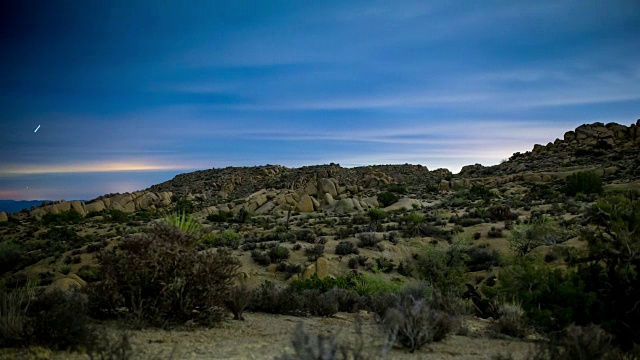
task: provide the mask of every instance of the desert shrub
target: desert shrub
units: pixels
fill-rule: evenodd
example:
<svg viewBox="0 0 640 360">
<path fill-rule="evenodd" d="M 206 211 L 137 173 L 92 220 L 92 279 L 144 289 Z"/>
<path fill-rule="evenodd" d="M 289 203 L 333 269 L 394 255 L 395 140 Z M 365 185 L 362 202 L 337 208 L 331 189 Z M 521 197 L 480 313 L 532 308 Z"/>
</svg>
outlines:
<svg viewBox="0 0 640 360">
<path fill-rule="evenodd" d="M 69 209 L 71 210 L 61 212 L 57 214 L 49 213 L 45 213 L 41 219 L 42 224 L 47 225 L 55 225 L 76 224 L 82 222 L 83 216 L 74 209 Z"/>
<path fill-rule="evenodd" d="M 227 229 L 218 234 L 208 234 L 204 238 L 204 243 L 208 245 L 214 246 L 218 246 L 228 247 L 232 249 L 237 249 L 240 243 L 241 239 L 239 234 L 232 229 Z"/>
<path fill-rule="evenodd" d="M 88 265 L 83 265 L 78 269 L 77 274 L 78 276 L 89 283 L 94 282 L 101 280 L 101 274 L 100 269 L 98 266 Z"/>
<path fill-rule="evenodd" d="M 482 186 L 479 186 L 475 185 L 470 188 L 468 192 L 468 196 L 470 200 L 476 200 L 481 199 L 485 201 L 490 199 L 494 196 L 493 195 L 489 190 Z"/>
<path fill-rule="evenodd" d="M 281 272 L 288 274 L 288 278 L 289 277 L 295 274 L 301 274 L 304 269 L 304 267 L 300 264 L 292 264 L 284 262 L 280 262 L 276 267 L 276 271 Z"/>
<path fill-rule="evenodd" d="M 597 294 L 597 298 L 603 304 L 607 304 L 604 308 L 605 313 L 601 321 L 593 320 L 615 336 L 615 341 L 627 349 L 631 348 L 633 343 L 640 344 L 640 308 L 636 299 L 640 299 L 640 241 L 640 200 L 632 194 L 614 195 L 599 199 L 589 212 L 591 222 L 596 226 L 596 230 L 586 236 L 588 243 L 588 257 L 584 259 L 576 259 L 578 264 L 588 261 L 586 266 L 580 266 L 577 271 L 580 279 L 586 283 L 586 287 Z"/>
<path fill-rule="evenodd" d="M 299 292 L 292 287 L 282 287 L 276 286 L 272 281 L 264 281 L 256 292 L 249 306 L 252 311 L 256 311 L 279 314 L 304 315 L 304 299 L 301 297 Z"/>
<path fill-rule="evenodd" d="M 93 343 L 96 338 L 95 329 L 91 327 L 88 312 L 88 300 L 85 294 L 77 292 L 70 292 L 54 291 L 49 293 L 44 293 L 36 298 L 29 306 L 30 319 L 29 324 L 31 341 L 39 345 L 57 349 L 77 349 Z"/>
<path fill-rule="evenodd" d="M 499 254 L 496 250 L 492 250 L 484 249 L 474 247 L 466 250 L 467 258 L 466 256 L 465 265 L 467 266 L 467 270 L 472 272 L 477 271 L 487 270 L 492 267 L 500 265 L 500 258 Z"/>
<path fill-rule="evenodd" d="M 277 245 L 272 247 L 267 252 L 267 254 L 271 260 L 272 263 L 278 263 L 289 258 L 289 249 L 283 246 Z"/>
<path fill-rule="evenodd" d="M 339 311 L 339 305 L 331 296 L 333 295 L 327 295 L 328 293 L 317 290 L 304 290 L 301 294 L 304 300 L 304 305 L 305 311 L 314 316 L 331 316 L 335 314 Z"/>
<path fill-rule="evenodd" d="M 29 337 L 28 330 L 29 320 L 28 316 L 31 303 L 35 293 L 35 283 L 31 283 L 26 286 L 14 290 L 9 292 L 0 292 L 0 346 L 19 346 L 25 344 Z"/>
<path fill-rule="evenodd" d="M 317 241 L 317 236 L 312 230 L 308 229 L 301 229 L 303 230 L 299 230 L 294 233 L 297 240 L 309 243 L 316 243 Z"/>
<path fill-rule="evenodd" d="M 333 336 L 326 336 L 313 334 L 305 331 L 303 322 L 300 322 L 293 333 L 292 344 L 294 350 L 294 354 L 285 354 L 277 358 L 279 360 L 309 360 L 313 359 L 356 360 L 360 360 L 377 358 L 365 345 L 361 330 L 361 326 L 358 321 L 356 325 L 357 340 L 355 345 L 339 341 L 339 337 L 337 334 Z M 380 358 L 388 351 L 382 350 Z"/>
<path fill-rule="evenodd" d="M 431 286 L 444 293 L 451 291 L 457 291 L 464 282 L 464 275 L 466 271 L 466 267 L 465 262 L 468 258 L 467 251 L 468 241 L 462 237 L 457 236 L 449 246 L 438 244 L 425 246 L 419 254 L 416 260 L 416 269 Z"/>
<path fill-rule="evenodd" d="M 502 232 L 503 230 L 494 226 L 493 225 L 489 231 L 488 230 L 487 236 L 490 238 L 498 238 L 502 237 Z"/>
<path fill-rule="evenodd" d="M 584 325 L 591 322 L 598 322 L 602 321 L 604 306 L 598 299 L 595 293 L 591 292 L 579 272 L 573 271 L 564 272 L 560 269 L 553 269 L 541 259 L 530 257 L 515 258 L 512 263 L 501 268 L 498 286 L 492 290 L 506 298 L 513 298 L 520 303 L 528 318 L 533 324 L 548 330 L 559 330 L 574 322 Z"/>
<path fill-rule="evenodd" d="M 234 319 L 239 320 L 244 320 L 243 313 L 244 311 L 250 303 L 255 293 L 246 283 L 242 282 L 242 283 L 230 289 L 229 295 L 227 299 L 225 300 L 225 304 L 232 313 L 234 315 Z"/>
<path fill-rule="evenodd" d="M 553 190 L 551 186 L 547 184 L 540 184 L 534 183 L 531 187 L 529 191 L 523 199 L 524 201 L 539 200 L 543 200 L 548 202 L 558 198 L 559 193 Z"/>
<path fill-rule="evenodd" d="M 412 212 L 403 218 L 402 221 L 405 225 L 405 233 L 409 236 L 414 236 L 420 233 L 420 227 L 425 221 L 425 217 L 422 213 Z"/>
<path fill-rule="evenodd" d="M 473 218 L 459 218 L 457 222 L 456 220 L 456 224 L 461 226 L 464 227 L 468 227 L 483 223 L 483 219 Z"/>
<path fill-rule="evenodd" d="M 358 267 L 358 259 L 354 257 L 350 257 L 348 261 L 348 267 L 351 269 L 357 269 Z"/>
<path fill-rule="evenodd" d="M 315 261 L 320 257 L 323 255 L 325 247 L 321 244 L 317 244 L 315 245 L 310 247 L 306 247 L 304 251 L 305 256 L 307 256 L 308 260 L 311 261 Z"/>
<path fill-rule="evenodd" d="M 184 199 L 185 198 L 174 199 L 174 208 L 176 213 L 181 214 L 190 214 L 194 212 L 194 206 L 192 202 L 192 201 Z"/>
<path fill-rule="evenodd" d="M 570 238 L 572 234 L 564 228 L 559 225 L 556 221 L 545 215 L 546 216 L 532 217 L 529 221 L 529 223 L 514 227 L 508 239 L 510 243 L 510 248 L 516 255 L 521 256 L 525 255 L 535 248 L 542 245 L 553 245 L 564 242 Z"/>
<path fill-rule="evenodd" d="M 335 255 L 340 255 L 359 254 L 359 250 L 358 249 L 352 242 L 348 241 L 341 241 L 337 246 L 336 244 Z"/>
<path fill-rule="evenodd" d="M 387 192 L 380 193 L 377 197 L 378 202 L 380 203 L 382 207 L 386 207 L 395 203 L 399 200 L 398 196 L 391 192 L 387 191 Z"/>
<path fill-rule="evenodd" d="M 193 319 L 206 323 L 210 323 L 221 319 L 223 302 L 227 297 L 233 280 L 240 265 L 236 259 L 228 255 L 210 252 L 199 252 L 196 246 L 200 239 L 173 227 L 160 224 L 150 229 L 148 233 L 140 236 L 130 236 L 124 239 L 117 249 L 102 252 L 97 257 L 103 276 L 103 281 L 100 288 L 110 303 L 136 313 L 143 320 L 153 325 L 158 325 L 168 322 L 182 322 Z"/>
<path fill-rule="evenodd" d="M 456 329 L 456 320 L 449 314 L 432 306 L 425 298 L 415 299 L 411 296 L 402 298 L 398 306 L 388 309 L 383 320 L 383 324 L 387 337 L 387 341 L 392 344 L 398 342 L 412 352 L 421 348 L 427 344 L 443 340 L 449 333 Z"/>
<path fill-rule="evenodd" d="M 350 279 L 352 289 L 360 295 L 369 295 L 377 293 L 391 293 L 398 292 L 402 285 L 401 283 L 386 280 L 380 274 L 364 273 Z"/>
<path fill-rule="evenodd" d="M 567 178 L 565 186 L 563 190 L 567 195 L 574 196 L 579 193 L 588 194 L 593 194 L 591 193 L 600 194 L 603 192 L 602 180 L 599 176 L 592 172 L 577 172 L 572 174 Z"/>
<path fill-rule="evenodd" d="M 392 272 L 395 266 L 395 265 L 392 260 L 385 257 L 375 258 L 375 269 L 380 272 L 387 273 L 388 273 Z"/>
<path fill-rule="evenodd" d="M 372 248 L 377 245 L 380 241 L 381 240 L 377 237 L 375 232 L 367 232 L 365 233 L 361 233 L 357 235 L 358 241 L 358 245 L 359 247 L 368 248 Z"/>
<path fill-rule="evenodd" d="M 399 194 L 406 194 L 408 193 L 407 189 L 404 185 L 398 184 L 391 184 L 387 186 L 387 191 Z"/>
<path fill-rule="evenodd" d="M 401 275 L 409 277 L 413 275 L 412 274 L 414 270 L 414 268 L 409 262 L 401 261 L 398 266 L 397 268 L 397 272 Z"/>
<path fill-rule="evenodd" d="M 23 251 L 16 245 L 7 241 L 0 243 L 0 275 L 6 272 L 14 269 L 16 265 L 20 263 L 23 255 Z"/>
<path fill-rule="evenodd" d="M 108 217 L 111 222 L 120 223 L 126 223 L 129 219 L 129 214 L 119 210 L 112 209 L 110 210 L 104 210 L 104 214 L 108 216 Z"/>
<path fill-rule="evenodd" d="M 244 242 L 241 247 L 242 250 L 245 251 L 249 251 L 254 250 L 257 248 L 257 244 L 254 242 Z"/>
<path fill-rule="evenodd" d="M 271 264 L 272 260 L 270 256 L 265 252 L 264 252 L 257 250 L 252 250 L 251 255 L 252 259 L 258 264 L 264 266 Z"/>
<path fill-rule="evenodd" d="M 518 218 L 518 214 L 516 212 L 512 211 L 510 206 L 505 205 L 494 205 L 487 209 L 488 216 L 494 221 L 516 220 Z"/>
<path fill-rule="evenodd" d="M 428 237 L 433 237 L 433 238 L 446 240 L 451 238 L 451 232 L 440 227 L 429 224 L 422 224 L 419 228 L 419 232 L 421 236 Z"/>
<path fill-rule="evenodd" d="M 211 222 L 217 222 L 219 223 L 228 222 L 233 218 L 233 214 L 229 212 L 222 212 L 215 214 L 216 213 L 209 214 L 206 219 Z"/>
<path fill-rule="evenodd" d="M 554 338 L 547 342 L 541 342 L 536 345 L 533 353 L 528 356 L 529 360 L 568 360 L 591 359 L 605 360 L 608 359 L 620 359 L 624 358 L 612 344 L 612 336 L 608 334 L 597 325 L 579 326 L 572 324 L 565 329 L 560 337 Z"/>
<path fill-rule="evenodd" d="M 498 313 L 499 317 L 496 323 L 498 332 L 507 335 L 521 338 L 526 336 L 528 330 L 526 322 L 526 314 L 519 303 L 501 303 L 498 308 Z"/>
<path fill-rule="evenodd" d="M 139 350 L 134 348 L 131 342 L 129 333 L 127 331 L 123 331 L 117 334 L 112 334 L 105 332 L 100 332 L 93 343 L 85 350 L 90 360 L 127 360 L 139 358 L 141 354 Z"/>
<path fill-rule="evenodd" d="M 306 290 L 318 290 L 323 293 L 328 291 L 334 288 L 346 288 L 350 287 L 349 280 L 343 277 L 326 277 L 321 279 L 315 274 L 307 279 L 294 280 L 290 283 L 291 288 L 299 292 Z"/>
<path fill-rule="evenodd" d="M 385 219 L 388 215 L 387 212 L 382 209 L 377 208 L 373 208 L 369 210 L 368 209 L 367 216 L 371 222 L 372 227 L 377 228 L 381 221 Z"/>
</svg>

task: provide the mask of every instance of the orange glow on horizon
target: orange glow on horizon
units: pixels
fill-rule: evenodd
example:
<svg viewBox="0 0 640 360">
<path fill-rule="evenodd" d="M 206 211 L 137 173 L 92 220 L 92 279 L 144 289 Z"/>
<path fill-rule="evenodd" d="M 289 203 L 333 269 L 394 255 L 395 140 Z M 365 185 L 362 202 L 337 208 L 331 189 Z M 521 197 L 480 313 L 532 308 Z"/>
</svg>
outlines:
<svg viewBox="0 0 640 360">
<path fill-rule="evenodd" d="M 71 165 L 49 165 L 25 166 L 4 170 L 0 170 L 0 174 L 11 175 L 47 174 L 58 173 L 78 173 L 101 172 L 139 171 L 186 170 L 197 168 L 197 166 L 192 166 L 185 164 L 181 166 L 157 164 L 150 164 L 130 162 L 110 162 L 108 163 L 98 163 Z"/>
</svg>

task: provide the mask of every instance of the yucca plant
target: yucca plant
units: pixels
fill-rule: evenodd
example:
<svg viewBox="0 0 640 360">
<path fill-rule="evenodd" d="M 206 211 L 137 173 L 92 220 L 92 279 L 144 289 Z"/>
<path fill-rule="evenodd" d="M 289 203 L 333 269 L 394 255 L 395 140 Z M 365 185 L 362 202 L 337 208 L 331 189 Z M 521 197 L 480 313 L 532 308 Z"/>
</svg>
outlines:
<svg viewBox="0 0 640 360">
<path fill-rule="evenodd" d="M 203 232 L 203 227 L 198 221 L 188 214 L 184 212 L 180 213 L 174 213 L 167 216 L 162 219 L 162 223 L 178 229 L 184 233 L 192 236 L 197 237 L 201 236 Z"/>
</svg>

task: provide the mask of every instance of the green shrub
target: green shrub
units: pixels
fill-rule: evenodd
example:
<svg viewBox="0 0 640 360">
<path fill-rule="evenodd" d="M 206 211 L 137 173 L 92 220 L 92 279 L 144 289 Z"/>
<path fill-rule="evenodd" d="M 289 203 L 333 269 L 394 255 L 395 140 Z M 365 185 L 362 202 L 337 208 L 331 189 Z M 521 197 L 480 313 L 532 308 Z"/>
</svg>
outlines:
<svg viewBox="0 0 640 360">
<path fill-rule="evenodd" d="M 370 219 L 371 223 L 375 230 L 382 220 L 383 220 L 388 216 L 387 212 L 382 209 L 376 208 L 371 208 L 367 213 L 368 218 Z"/>
<path fill-rule="evenodd" d="M 77 350 L 85 348 L 95 342 L 97 338 L 97 333 L 90 323 L 87 298 L 84 294 L 74 291 L 70 292 L 55 291 L 48 293 L 44 293 L 36 298 L 29 306 L 29 334 L 33 343 L 55 349 L 73 349 Z"/>
<path fill-rule="evenodd" d="M 125 223 L 129 221 L 130 215 L 127 213 L 119 210 L 113 209 L 109 209 L 111 210 L 105 210 L 104 212 L 107 216 L 108 214 L 109 219 L 111 222 L 120 223 Z"/>
<path fill-rule="evenodd" d="M 536 247 L 543 245 L 553 245 L 561 243 L 569 239 L 572 235 L 572 233 L 559 225 L 555 220 L 546 215 L 544 216 L 531 218 L 528 224 L 525 224 L 514 227 L 508 239 L 509 241 L 511 250 L 518 256 L 523 256 L 527 254 Z"/>
<path fill-rule="evenodd" d="M 228 222 L 233 218 L 233 214 L 229 212 L 221 212 L 217 214 L 210 214 L 207 216 L 207 220 L 213 222 Z"/>
<path fill-rule="evenodd" d="M 112 306 L 125 308 L 140 320 L 155 325 L 174 322 L 181 323 L 191 319 L 206 323 L 214 322 L 220 320 L 223 314 L 222 310 L 239 267 L 239 261 L 229 255 L 210 252 L 199 252 L 196 245 L 201 241 L 191 233 L 185 233 L 175 227 L 159 224 L 144 235 L 127 237 L 118 248 L 98 254 L 98 262 L 101 268 L 103 279 L 101 286 L 97 288 Z"/>
<path fill-rule="evenodd" d="M 567 178 L 565 186 L 563 190 L 567 195 L 574 196 L 579 193 L 588 194 L 601 194 L 603 191 L 603 187 L 601 178 L 593 172 L 577 172 L 572 174 Z"/>
<path fill-rule="evenodd" d="M 56 225 L 75 224 L 79 223 L 83 220 L 83 216 L 74 209 L 69 209 L 71 210 L 61 212 L 57 214 L 49 213 L 44 214 L 41 220 L 42 224 L 47 225 Z"/>
<path fill-rule="evenodd" d="M 387 191 L 387 192 L 380 193 L 377 197 L 378 202 L 380 203 L 382 207 L 386 207 L 395 203 L 399 200 L 398 196 L 391 192 Z"/>
<path fill-rule="evenodd" d="M 467 250 L 469 241 L 461 236 L 457 236 L 450 245 L 436 244 L 438 245 L 426 245 L 419 254 L 416 263 L 416 269 L 429 284 L 434 288 L 443 293 L 454 292 L 458 291 L 464 283 L 464 275 L 466 271 L 466 267 L 465 263 L 468 259 Z"/>
<path fill-rule="evenodd" d="M 412 353 L 427 344 L 434 342 L 442 341 L 449 333 L 455 330 L 458 325 L 457 319 L 446 312 L 439 309 L 424 298 L 416 299 L 412 296 L 405 296 L 400 302 L 399 306 L 388 309 L 384 318 L 383 323 L 387 336 L 387 341 L 392 344 L 398 342 Z"/>
<path fill-rule="evenodd" d="M 28 329 L 29 322 L 28 311 L 35 293 L 35 283 L 31 282 L 25 286 L 6 293 L 0 292 L 0 346 L 19 346 L 25 344 L 29 338 Z"/>
<path fill-rule="evenodd" d="M 391 184 L 387 187 L 387 191 L 399 194 L 406 194 L 408 193 L 407 189 L 404 185 L 398 184 Z"/>
<path fill-rule="evenodd" d="M 336 255 L 340 255 L 359 254 L 359 249 L 350 241 L 341 241 L 337 246 L 336 244 L 335 253 Z"/>
<path fill-rule="evenodd" d="M 208 245 L 215 246 L 221 246 L 228 247 L 232 249 L 236 249 L 239 247 L 241 239 L 239 234 L 232 229 L 227 229 L 218 234 L 207 234 L 204 238 L 204 243 Z"/>
<path fill-rule="evenodd" d="M 188 200 L 181 198 L 175 201 L 175 212 L 179 214 L 190 214 L 194 212 L 194 207 L 193 203 L 189 200 Z"/>
<path fill-rule="evenodd" d="M 24 252 L 16 245 L 7 241 L 0 243 L 0 275 L 6 272 L 14 269 L 16 265 L 20 263 Z"/>
</svg>

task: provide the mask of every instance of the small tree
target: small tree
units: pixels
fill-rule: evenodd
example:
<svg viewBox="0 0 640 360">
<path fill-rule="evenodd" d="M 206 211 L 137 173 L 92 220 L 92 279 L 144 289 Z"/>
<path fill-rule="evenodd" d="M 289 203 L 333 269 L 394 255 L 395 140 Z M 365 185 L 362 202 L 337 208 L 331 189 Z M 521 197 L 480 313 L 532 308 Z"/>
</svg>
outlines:
<svg viewBox="0 0 640 360">
<path fill-rule="evenodd" d="M 375 231 L 382 220 L 384 220 L 387 216 L 387 212 L 381 209 L 376 208 L 372 208 L 367 212 L 367 216 L 368 216 L 371 222 L 370 225 L 370 229 L 371 231 Z"/>
<path fill-rule="evenodd" d="M 588 194 L 600 194 L 603 192 L 603 188 L 602 179 L 596 174 L 592 172 L 576 172 L 569 176 L 567 179 L 564 191 L 567 195 L 574 196 L 579 193 Z"/>
</svg>

